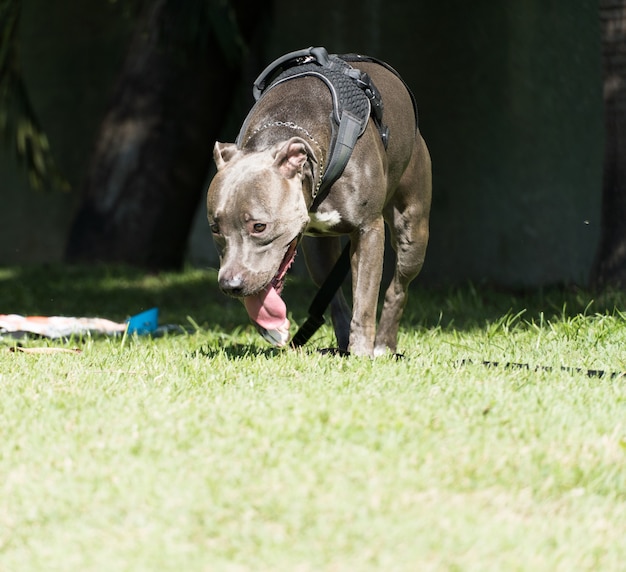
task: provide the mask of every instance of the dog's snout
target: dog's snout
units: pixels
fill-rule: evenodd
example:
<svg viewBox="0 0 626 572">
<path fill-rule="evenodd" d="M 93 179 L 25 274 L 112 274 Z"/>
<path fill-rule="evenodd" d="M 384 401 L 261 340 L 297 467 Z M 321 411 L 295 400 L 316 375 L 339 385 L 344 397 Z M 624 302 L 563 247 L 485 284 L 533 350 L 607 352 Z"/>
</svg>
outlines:
<svg viewBox="0 0 626 572">
<path fill-rule="evenodd" d="M 221 290 L 227 294 L 231 295 L 236 296 L 241 294 L 243 290 L 243 279 L 239 276 L 232 277 L 224 277 L 219 279 L 219 285 Z"/>
</svg>

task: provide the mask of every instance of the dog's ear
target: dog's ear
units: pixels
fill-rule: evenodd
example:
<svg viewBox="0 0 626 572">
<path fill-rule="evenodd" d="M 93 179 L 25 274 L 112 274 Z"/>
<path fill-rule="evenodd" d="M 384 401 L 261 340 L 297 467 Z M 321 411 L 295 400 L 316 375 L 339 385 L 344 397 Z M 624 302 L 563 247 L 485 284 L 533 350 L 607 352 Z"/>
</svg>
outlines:
<svg viewBox="0 0 626 572">
<path fill-rule="evenodd" d="M 237 145 L 233 143 L 223 143 L 216 141 L 213 152 L 213 157 L 218 170 L 222 169 L 227 162 L 237 153 Z"/>
<path fill-rule="evenodd" d="M 293 137 L 285 143 L 278 147 L 275 156 L 274 167 L 287 179 L 293 178 L 297 174 L 302 172 L 303 167 L 309 157 L 315 162 L 315 158 L 311 147 L 304 140 L 298 137 Z"/>
</svg>

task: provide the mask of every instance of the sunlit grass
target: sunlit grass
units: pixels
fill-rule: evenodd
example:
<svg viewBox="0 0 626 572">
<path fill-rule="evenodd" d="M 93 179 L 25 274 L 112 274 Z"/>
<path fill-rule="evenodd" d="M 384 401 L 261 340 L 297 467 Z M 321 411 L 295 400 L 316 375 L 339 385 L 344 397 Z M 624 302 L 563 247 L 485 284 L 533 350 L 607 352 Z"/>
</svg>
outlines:
<svg viewBox="0 0 626 572">
<path fill-rule="evenodd" d="M 157 304 L 165 321 L 183 324 L 189 333 L 155 339 L 134 337 L 22 342 L 27 347 L 81 347 L 81 354 L 33 355 L 9 351 L 15 341 L 0 343 L 0 487 L 0 570 L 21 570 L 624 570 L 626 543 L 626 383 L 609 373 L 626 371 L 624 297 L 618 292 L 595 298 L 584 291 L 555 289 L 517 295 L 469 286 L 440 292 L 414 289 L 398 345 L 406 357 L 373 360 L 322 355 L 315 350 L 334 344 L 326 326 L 302 352 L 269 349 L 248 324 L 242 306 L 217 294 L 214 273 L 198 271 L 150 276 L 123 269 L 75 270 L 52 269 L 14 269 L 4 274 L 0 313 L 58 313 L 120 318 Z M 303 321 L 313 289 L 293 279 L 284 292 L 294 321 Z"/>
</svg>

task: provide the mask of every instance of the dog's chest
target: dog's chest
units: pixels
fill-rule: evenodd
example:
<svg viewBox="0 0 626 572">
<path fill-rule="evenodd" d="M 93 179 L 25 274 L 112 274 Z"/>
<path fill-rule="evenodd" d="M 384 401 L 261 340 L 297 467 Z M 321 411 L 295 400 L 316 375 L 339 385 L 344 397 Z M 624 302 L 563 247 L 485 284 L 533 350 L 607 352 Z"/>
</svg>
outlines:
<svg viewBox="0 0 626 572">
<path fill-rule="evenodd" d="M 309 222 L 304 233 L 312 235 L 334 234 L 338 229 L 338 227 L 342 221 L 341 214 L 336 210 L 330 210 L 326 211 L 309 213 Z"/>
</svg>

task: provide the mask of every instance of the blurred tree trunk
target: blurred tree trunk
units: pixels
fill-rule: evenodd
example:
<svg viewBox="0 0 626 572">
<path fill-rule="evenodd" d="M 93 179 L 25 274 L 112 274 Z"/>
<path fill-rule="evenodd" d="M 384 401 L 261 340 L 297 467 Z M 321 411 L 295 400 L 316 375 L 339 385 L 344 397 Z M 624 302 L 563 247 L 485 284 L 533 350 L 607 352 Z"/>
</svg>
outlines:
<svg viewBox="0 0 626 572">
<path fill-rule="evenodd" d="M 600 244 L 591 278 L 592 284 L 598 287 L 609 286 L 626 287 L 626 0 L 600 0 L 600 13 L 602 33 L 603 81 L 605 112 L 605 141 L 602 204 L 602 220 Z"/>
<path fill-rule="evenodd" d="M 181 267 L 192 219 L 205 185 L 211 162 L 213 144 L 221 128 L 238 84 L 245 47 L 267 10 L 267 2 L 251 0 L 234 0 L 232 10 L 228 0 L 147 0 L 143 4 L 122 71 L 112 94 L 112 100 L 100 128 L 87 177 L 82 190 L 82 203 L 71 228 L 66 249 L 66 259 L 70 262 L 115 262 L 155 269 L 175 269 Z"/>
</svg>

